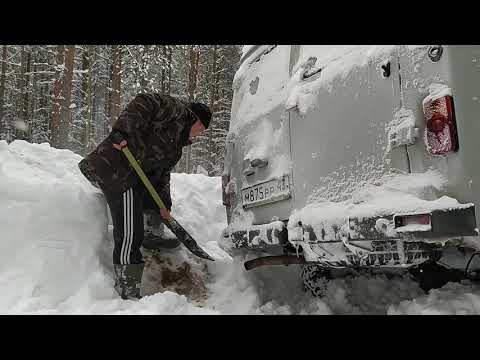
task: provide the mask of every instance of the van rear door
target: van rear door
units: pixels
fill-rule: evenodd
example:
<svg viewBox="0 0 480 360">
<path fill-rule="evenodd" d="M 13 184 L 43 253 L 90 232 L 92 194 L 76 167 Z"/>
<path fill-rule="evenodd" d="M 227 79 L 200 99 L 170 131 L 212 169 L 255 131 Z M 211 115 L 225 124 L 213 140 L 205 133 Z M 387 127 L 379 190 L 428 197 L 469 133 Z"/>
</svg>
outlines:
<svg viewBox="0 0 480 360">
<path fill-rule="evenodd" d="M 309 202 L 328 201 L 342 201 L 348 199 L 356 189 L 381 177 L 392 170 L 406 173 L 410 171 L 405 142 L 409 141 L 408 137 L 402 136 L 404 126 L 400 110 L 398 63 L 395 47 L 357 46 L 301 46 L 292 66 L 293 72 L 292 81 L 289 87 L 287 105 L 292 107 L 291 120 L 292 157 L 295 191 L 295 209 L 301 209 Z"/>
<path fill-rule="evenodd" d="M 289 117 L 284 107 L 286 86 L 289 78 L 289 62 L 290 46 L 281 45 L 253 46 L 247 53 L 234 80 L 234 95 L 229 133 L 228 155 L 230 182 L 235 185 L 231 217 L 231 221 L 253 224 L 265 224 L 277 219 L 288 219 L 292 208 L 291 167 L 289 127 Z"/>
</svg>

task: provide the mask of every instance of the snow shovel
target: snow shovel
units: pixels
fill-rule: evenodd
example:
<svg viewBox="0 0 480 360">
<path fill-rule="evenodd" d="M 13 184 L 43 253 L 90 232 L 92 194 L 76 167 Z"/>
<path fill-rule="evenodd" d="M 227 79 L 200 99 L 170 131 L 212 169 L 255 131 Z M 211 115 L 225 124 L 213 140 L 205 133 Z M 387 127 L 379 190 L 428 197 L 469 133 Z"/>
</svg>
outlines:
<svg viewBox="0 0 480 360">
<path fill-rule="evenodd" d="M 168 228 L 175 234 L 179 241 L 183 243 L 186 248 L 195 255 L 201 258 L 214 261 L 212 257 L 202 249 L 188 232 L 171 216 L 169 220 L 163 220 Z M 146 187 L 152 197 L 160 209 L 166 209 L 165 205 L 158 194 L 129 149 L 126 145 L 122 150 L 122 151 Z M 115 134 L 112 137 L 115 143 L 119 144 L 123 139 L 120 134 Z"/>
</svg>

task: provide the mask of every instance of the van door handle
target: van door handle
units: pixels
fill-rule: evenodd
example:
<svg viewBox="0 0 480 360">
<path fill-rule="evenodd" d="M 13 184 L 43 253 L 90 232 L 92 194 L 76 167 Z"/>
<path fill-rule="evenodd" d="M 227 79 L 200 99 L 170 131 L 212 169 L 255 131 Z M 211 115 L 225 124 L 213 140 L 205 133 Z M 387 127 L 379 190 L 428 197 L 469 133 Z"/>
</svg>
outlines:
<svg viewBox="0 0 480 360">
<path fill-rule="evenodd" d="M 255 173 L 253 169 L 249 168 L 248 168 L 244 170 L 243 173 L 246 176 L 250 176 L 254 174 Z"/>
<path fill-rule="evenodd" d="M 257 167 L 262 168 L 268 165 L 268 160 L 262 159 L 256 158 L 258 159 L 253 159 L 250 164 L 252 168 L 253 167 Z"/>
</svg>

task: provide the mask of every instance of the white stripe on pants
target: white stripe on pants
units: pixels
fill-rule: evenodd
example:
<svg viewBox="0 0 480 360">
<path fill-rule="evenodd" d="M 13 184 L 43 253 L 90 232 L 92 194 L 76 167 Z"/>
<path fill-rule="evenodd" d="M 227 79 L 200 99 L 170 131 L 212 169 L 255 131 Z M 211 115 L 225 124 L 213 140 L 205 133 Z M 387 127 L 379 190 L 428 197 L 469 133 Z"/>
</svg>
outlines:
<svg viewBox="0 0 480 360">
<path fill-rule="evenodd" d="M 124 218 L 123 237 L 120 259 L 120 264 L 130 264 L 130 257 L 131 247 L 133 240 L 133 232 L 134 228 L 133 219 L 133 192 L 132 187 L 123 193 L 123 207 L 124 211 L 123 218 Z"/>
</svg>

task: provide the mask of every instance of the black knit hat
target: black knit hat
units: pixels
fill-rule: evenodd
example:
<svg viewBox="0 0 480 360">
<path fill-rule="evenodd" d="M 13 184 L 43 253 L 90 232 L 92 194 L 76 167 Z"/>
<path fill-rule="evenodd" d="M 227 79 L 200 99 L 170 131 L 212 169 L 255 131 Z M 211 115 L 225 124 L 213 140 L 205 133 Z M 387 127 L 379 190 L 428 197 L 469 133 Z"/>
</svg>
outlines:
<svg viewBox="0 0 480 360">
<path fill-rule="evenodd" d="M 204 104 L 200 103 L 195 103 L 195 102 L 190 104 L 190 108 L 192 111 L 199 119 L 206 129 L 207 127 L 208 129 L 212 116 L 212 114 L 209 108 L 209 107 Z"/>
</svg>

